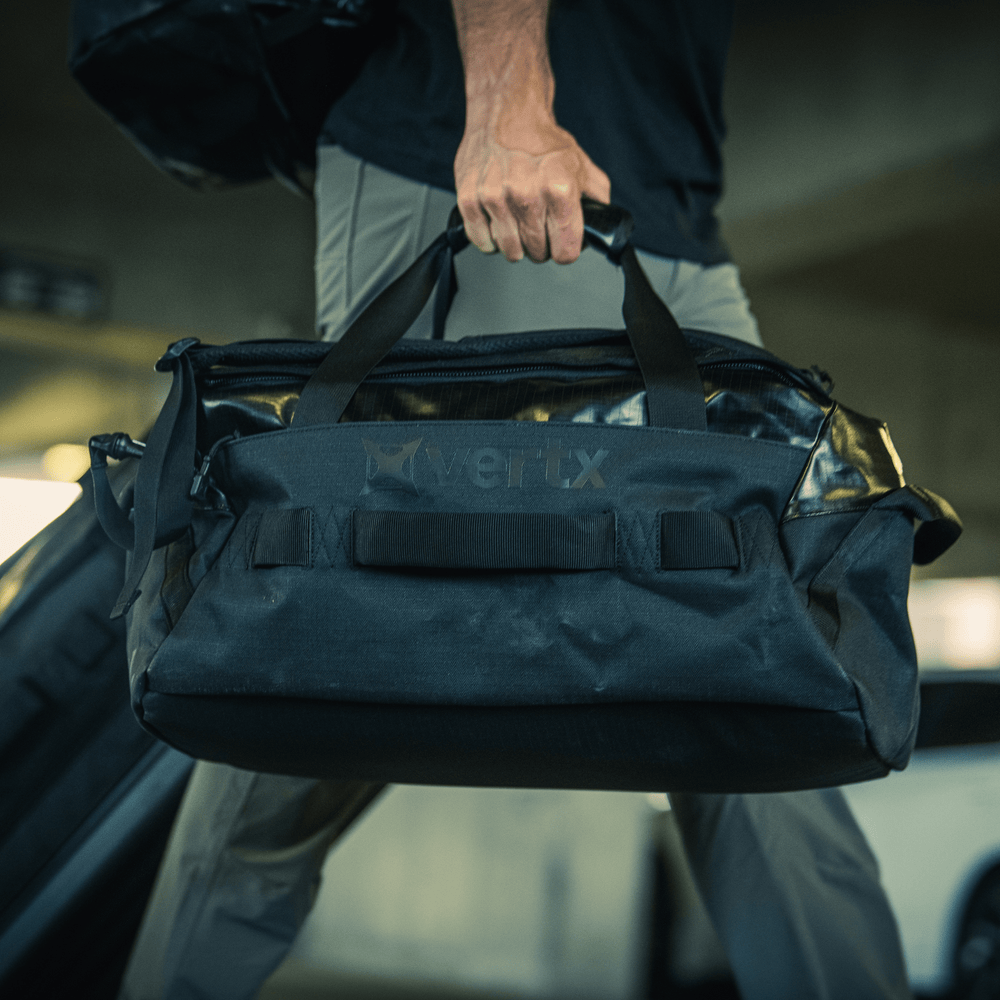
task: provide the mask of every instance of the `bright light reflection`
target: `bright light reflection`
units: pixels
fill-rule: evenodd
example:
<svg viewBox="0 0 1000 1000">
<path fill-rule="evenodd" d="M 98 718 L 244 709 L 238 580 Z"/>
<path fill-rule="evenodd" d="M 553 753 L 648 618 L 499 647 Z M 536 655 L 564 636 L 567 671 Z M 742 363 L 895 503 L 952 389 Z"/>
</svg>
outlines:
<svg viewBox="0 0 1000 1000">
<path fill-rule="evenodd" d="M 0 477 L 0 562 L 4 561 L 43 528 L 67 509 L 82 493 L 81 487 L 75 483 L 57 482 Z"/>
<path fill-rule="evenodd" d="M 964 669 L 1000 667 L 1000 578 L 985 577 L 981 578 L 921 581 L 910 585 L 909 610 L 919 663 L 922 668 L 949 667 Z"/>
<path fill-rule="evenodd" d="M 62 443 L 55 445 L 46 450 L 42 458 L 42 466 L 49 479 L 62 482 L 75 482 L 86 472 L 90 465 L 90 455 L 88 446 Z"/>
</svg>

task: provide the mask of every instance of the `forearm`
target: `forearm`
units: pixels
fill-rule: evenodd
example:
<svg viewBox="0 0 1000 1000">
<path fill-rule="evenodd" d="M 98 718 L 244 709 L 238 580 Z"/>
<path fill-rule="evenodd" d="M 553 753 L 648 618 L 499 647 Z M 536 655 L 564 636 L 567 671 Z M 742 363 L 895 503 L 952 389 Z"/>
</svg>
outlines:
<svg viewBox="0 0 1000 1000">
<path fill-rule="evenodd" d="M 452 0 L 459 46 L 463 63 L 466 97 L 466 126 L 455 160 L 455 183 L 458 203 L 469 239 L 484 252 L 499 250 L 512 262 L 526 254 L 537 262 L 550 258 L 565 264 L 579 257 L 583 231 L 581 194 L 607 202 L 611 192 L 607 176 L 593 164 L 570 133 L 558 125 L 553 114 L 555 83 L 547 48 L 548 0 Z"/>
<path fill-rule="evenodd" d="M 547 47 L 548 0 L 452 0 L 458 40 L 465 74 L 466 108 L 466 129 L 511 130 L 511 123 L 520 123 L 521 138 L 531 139 L 532 125 L 537 127 L 540 119 L 551 121 L 555 88 Z M 519 137 L 504 135 L 508 140 Z"/>
</svg>

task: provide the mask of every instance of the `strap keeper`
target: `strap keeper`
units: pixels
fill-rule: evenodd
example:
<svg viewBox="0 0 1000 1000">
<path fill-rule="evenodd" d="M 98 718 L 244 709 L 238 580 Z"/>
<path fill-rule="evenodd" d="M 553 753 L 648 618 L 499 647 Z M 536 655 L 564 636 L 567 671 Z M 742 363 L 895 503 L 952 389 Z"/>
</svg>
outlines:
<svg viewBox="0 0 1000 1000">
<path fill-rule="evenodd" d="M 669 511 L 661 514 L 660 537 L 660 568 L 666 570 L 740 568 L 740 558 L 732 518 L 714 511 Z"/>
</svg>

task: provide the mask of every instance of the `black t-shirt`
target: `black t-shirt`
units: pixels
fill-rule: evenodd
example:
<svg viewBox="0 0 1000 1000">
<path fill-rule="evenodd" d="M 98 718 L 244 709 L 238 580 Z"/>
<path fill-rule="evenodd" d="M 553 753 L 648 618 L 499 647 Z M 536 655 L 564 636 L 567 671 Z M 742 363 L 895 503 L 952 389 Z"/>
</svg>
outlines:
<svg viewBox="0 0 1000 1000">
<path fill-rule="evenodd" d="M 549 51 L 556 83 L 555 118 L 610 177 L 613 201 L 629 209 L 636 219 L 635 246 L 657 254 L 714 264 L 727 259 L 713 211 L 721 193 L 722 83 L 731 29 L 733 0 L 552 0 L 549 25 Z M 350 152 L 381 167 L 443 189 L 454 190 L 453 161 L 464 127 L 464 85 L 450 0 L 399 0 L 395 27 L 327 117 L 321 142 L 337 142 Z"/>
</svg>

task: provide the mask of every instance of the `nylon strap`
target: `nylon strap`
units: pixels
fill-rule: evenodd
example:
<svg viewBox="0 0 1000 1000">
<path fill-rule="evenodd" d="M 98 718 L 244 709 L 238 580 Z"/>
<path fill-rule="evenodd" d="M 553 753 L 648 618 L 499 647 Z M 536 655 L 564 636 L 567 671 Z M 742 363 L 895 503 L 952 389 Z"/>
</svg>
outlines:
<svg viewBox="0 0 1000 1000">
<path fill-rule="evenodd" d="M 251 564 L 254 568 L 280 566 L 295 566 L 308 567 L 311 562 L 312 524 L 312 511 L 308 508 L 274 509 L 265 511 L 258 525 Z"/>
<path fill-rule="evenodd" d="M 620 256 L 625 278 L 625 291 L 622 310 L 627 332 L 647 390 L 646 396 L 649 422 L 651 426 L 700 431 L 707 431 L 707 419 L 703 385 L 696 365 L 679 326 L 667 307 L 652 289 L 639 263 L 632 246 L 627 245 Z"/>
<path fill-rule="evenodd" d="M 189 491 L 195 469 L 197 399 L 191 362 L 181 341 L 165 356 L 173 368 L 173 381 L 166 401 L 146 443 L 146 448 L 136 474 L 134 509 L 135 537 L 134 552 L 125 584 L 111 614 L 112 620 L 125 613 L 139 595 L 138 587 L 154 550 L 178 538 L 191 524 L 192 508 Z M 192 339 L 188 343 L 192 345 L 198 342 Z"/>
<path fill-rule="evenodd" d="M 660 569 L 671 570 L 713 568 L 738 568 L 741 563 L 732 521 L 729 517 L 713 511 L 664 512 L 661 517 Z"/>
<path fill-rule="evenodd" d="M 415 322 L 435 286 L 442 264 L 450 258 L 448 234 L 444 233 L 433 242 L 412 265 L 371 303 L 332 348 L 302 390 L 292 420 L 295 427 L 338 422 L 361 383 L 370 372 Z"/>
<path fill-rule="evenodd" d="M 339 422 L 360 384 L 415 321 L 436 287 L 440 289 L 435 311 L 435 334 L 441 334 L 454 286 L 451 272 L 453 255 L 469 244 L 456 209 L 445 232 L 420 255 L 414 264 L 376 298 L 333 347 L 302 390 L 292 421 L 296 427 Z M 703 388 L 696 364 L 679 327 L 663 301 L 654 293 L 627 239 L 628 214 L 617 208 L 586 203 L 587 240 L 623 268 L 625 280 L 623 315 L 627 332 L 645 382 L 649 425 L 704 432 L 707 427 Z"/>
</svg>

